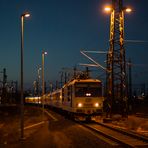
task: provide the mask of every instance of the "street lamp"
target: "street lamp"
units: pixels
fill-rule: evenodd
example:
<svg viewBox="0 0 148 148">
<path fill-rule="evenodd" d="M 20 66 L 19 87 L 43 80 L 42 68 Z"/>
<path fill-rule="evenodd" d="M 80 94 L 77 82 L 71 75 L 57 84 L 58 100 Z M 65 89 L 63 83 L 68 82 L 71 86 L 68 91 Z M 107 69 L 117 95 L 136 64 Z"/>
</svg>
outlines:
<svg viewBox="0 0 148 148">
<path fill-rule="evenodd" d="M 132 9 L 127 7 L 126 9 L 125 7 L 125 11 L 128 13 L 132 12 Z"/>
<path fill-rule="evenodd" d="M 104 11 L 109 13 L 109 12 L 113 11 L 113 7 L 109 5 L 104 7 Z M 123 10 L 128 13 L 132 12 L 132 9 L 129 7 L 124 7 L 124 9 Z"/>
<path fill-rule="evenodd" d="M 42 51 L 42 102 L 43 116 L 43 121 L 44 119 L 44 98 L 45 88 L 44 75 L 44 58 L 46 54 L 47 56 L 47 52 L 46 51 Z"/>
<path fill-rule="evenodd" d="M 112 8 L 112 6 L 105 6 L 104 11 L 109 12 L 111 12 Z"/>
<path fill-rule="evenodd" d="M 30 15 L 27 11 L 25 14 L 24 12 L 21 16 L 21 139 L 24 139 L 24 97 L 23 99 L 24 95 L 23 97 L 23 90 L 24 92 L 23 87 L 23 57 L 24 43 L 24 20 L 25 16 L 26 18 L 30 16 Z"/>
</svg>

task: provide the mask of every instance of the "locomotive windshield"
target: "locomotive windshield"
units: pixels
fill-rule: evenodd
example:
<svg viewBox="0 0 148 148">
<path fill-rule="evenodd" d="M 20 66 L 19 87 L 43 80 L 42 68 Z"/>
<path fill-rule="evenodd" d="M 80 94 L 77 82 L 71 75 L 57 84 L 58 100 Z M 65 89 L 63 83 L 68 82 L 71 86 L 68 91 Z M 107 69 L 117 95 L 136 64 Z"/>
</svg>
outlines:
<svg viewBox="0 0 148 148">
<path fill-rule="evenodd" d="M 97 97 L 102 96 L 102 88 L 101 83 L 97 82 L 86 82 L 88 83 L 84 82 L 86 83 L 82 82 L 76 82 L 75 85 L 75 96 L 78 97 Z"/>
</svg>

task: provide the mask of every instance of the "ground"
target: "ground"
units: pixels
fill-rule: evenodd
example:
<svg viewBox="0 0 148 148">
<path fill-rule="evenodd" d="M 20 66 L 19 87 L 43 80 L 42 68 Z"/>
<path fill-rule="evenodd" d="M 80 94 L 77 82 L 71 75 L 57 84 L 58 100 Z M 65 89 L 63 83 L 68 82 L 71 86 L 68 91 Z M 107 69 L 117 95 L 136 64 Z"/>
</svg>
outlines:
<svg viewBox="0 0 148 148">
<path fill-rule="evenodd" d="M 79 127 L 75 123 L 71 121 L 66 119 L 62 116 L 57 114 L 58 118 L 60 118 L 59 122 L 53 121 L 56 119 L 52 119 L 45 115 L 44 118 L 45 123 L 43 123 L 43 115 L 42 108 L 38 108 L 30 106 L 25 106 L 24 117 L 24 124 L 25 130 L 24 137 L 27 139 L 23 142 L 20 142 L 20 107 L 18 106 L 8 106 L 6 107 L 0 107 L 0 147 L 4 147 L 10 146 L 10 144 L 17 148 L 18 147 L 25 147 L 34 146 L 38 145 L 38 143 L 44 147 L 45 147 L 50 144 L 54 147 L 64 147 L 65 140 L 66 141 L 67 147 L 81 147 L 82 143 L 86 147 L 90 147 L 90 144 L 94 147 L 99 144 L 98 140 L 94 137 L 88 134 L 88 132 L 84 131 L 80 131 Z M 115 126 L 124 129 L 133 131 L 148 137 L 148 118 L 137 117 L 136 115 L 129 115 L 128 118 L 123 118 L 119 115 L 115 114 L 112 118 L 112 122 L 106 123 L 111 126 Z M 102 121 L 102 117 L 99 117 L 95 120 Z M 50 113 L 54 116 L 54 112 Z M 36 125 L 32 127 L 32 125 Z M 31 126 L 31 131 L 30 129 Z"/>
</svg>

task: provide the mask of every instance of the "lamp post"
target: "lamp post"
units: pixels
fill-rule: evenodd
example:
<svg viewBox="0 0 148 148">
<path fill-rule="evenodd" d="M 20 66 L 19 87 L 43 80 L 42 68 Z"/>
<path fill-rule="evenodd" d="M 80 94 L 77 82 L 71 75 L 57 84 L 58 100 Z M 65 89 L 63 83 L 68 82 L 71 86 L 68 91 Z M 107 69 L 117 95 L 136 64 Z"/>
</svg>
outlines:
<svg viewBox="0 0 148 148">
<path fill-rule="evenodd" d="M 40 90 L 40 73 L 41 67 L 39 67 L 37 71 L 38 73 L 37 77 L 38 81 L 37 86 L 38 90 L 37 88 L 38 101 L 38 105 L 40 102 L 39 103 Z"/>
<path fill-rule="evenodd" d="M 24 12 L 21 16 L 21 139 L 24 139 L 24 100 L 23 96 L 24 98 L 23 91 L 24 91 L 23 88 L 23 57 L 24 43 L 24 19 L 25 17 L 29 17 L 30 15 L 27 11 L 25 14 Z"/>
<path fill-rule="evenodd" d="M 45 88 L 44 75 L 44 58 L 46 54 L 47 56 L 47 52 L 43 51 L 42 52 L 42 102 L 43 116 L 43 121 L 44 119 L 44 98 Z"/>
</svg>

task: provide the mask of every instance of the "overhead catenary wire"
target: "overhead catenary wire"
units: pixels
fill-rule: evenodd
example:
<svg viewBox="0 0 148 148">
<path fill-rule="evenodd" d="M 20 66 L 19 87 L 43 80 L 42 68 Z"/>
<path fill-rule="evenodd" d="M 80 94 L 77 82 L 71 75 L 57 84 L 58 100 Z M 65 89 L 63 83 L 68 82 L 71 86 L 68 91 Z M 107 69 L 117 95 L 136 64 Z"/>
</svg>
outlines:
<svg viewBox="0 0 148 148">
<path fill-rule="evenodd" d="M 89 65 L 91 66 L 94 66 L 99 67 L 106 71 L 108 71 L 106 68 L 97 62 L 85 53 L 88 52 L 96 53 L 96 51 L 95 52 L 93 51 L 80 51 L 80 53 L 86 57 L 91 61 L 96 64 Z M 101 52 L 100 53 L 108 53 L 103 51 Z M 98 54 L 99 52 L 100 51 L 97 52 Z M 83 65 L 84 65 L 84 64 L 83 63 Z"/>
</svg>

